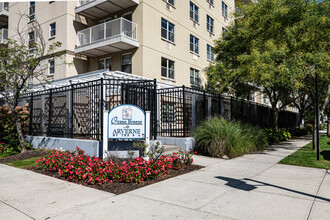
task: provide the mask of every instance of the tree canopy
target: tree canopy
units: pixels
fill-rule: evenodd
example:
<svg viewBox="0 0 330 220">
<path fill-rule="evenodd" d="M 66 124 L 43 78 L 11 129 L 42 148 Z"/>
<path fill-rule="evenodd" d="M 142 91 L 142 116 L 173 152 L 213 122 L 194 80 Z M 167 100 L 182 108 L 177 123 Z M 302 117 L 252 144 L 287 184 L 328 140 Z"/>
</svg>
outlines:
<svg viewBox="0 0 330 220">
<path fill-rule="evenodd" d="M 216 55 L 216 62 L 207 68 L 206 72 L 210 88 L 220 92 L 232 92 L 239 96 L 247 94 L 254 91 L 258 91 L 268 97 L 274 111 L 274 128 L 277 124 L 276 114 L 282 109 L 293 101 L 291 94 L 305 86 L 307 77 L 314 78 L 316 70 L 321 80 L 329 82 L 329 67 L 330 63 L 329 54 L 330 31 L 329 6 L 329 1 L 301 0 L 259 0 L 257 1 L 239 5 L 239 9 L 234 15 L 235 21 L 217 42 L 214 51 Z"/>
</svg>

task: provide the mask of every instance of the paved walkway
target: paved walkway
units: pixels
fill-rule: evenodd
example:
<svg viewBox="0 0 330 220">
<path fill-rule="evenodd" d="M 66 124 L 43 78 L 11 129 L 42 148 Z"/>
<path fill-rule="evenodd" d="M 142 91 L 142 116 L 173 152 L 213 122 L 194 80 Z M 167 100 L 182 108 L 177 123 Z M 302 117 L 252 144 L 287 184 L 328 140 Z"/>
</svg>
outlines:
<svg viewBox="0 0 330 220">
<path fill-rule="evenodd" d="M 309 139 L 297 139 L 274 147 L 262 153 L 245 156 L 230 160 L 225 160 L 196 156 L 195 160 L 197 164 L 205 165 L 203 169 L 167 180 L 127 193 L 117 196 L 109 193 L 70 183 L 32 172 L 11 167 L 4 165 L 0 165 L 0 219 L 155 219 L 271 219 L 296 219 L 315 219 L 319 220 L 330 219 L 330 175 L 326 170 L 283 165 L 277 164 L 281 159 L 308 143 Z"/>
</svg>

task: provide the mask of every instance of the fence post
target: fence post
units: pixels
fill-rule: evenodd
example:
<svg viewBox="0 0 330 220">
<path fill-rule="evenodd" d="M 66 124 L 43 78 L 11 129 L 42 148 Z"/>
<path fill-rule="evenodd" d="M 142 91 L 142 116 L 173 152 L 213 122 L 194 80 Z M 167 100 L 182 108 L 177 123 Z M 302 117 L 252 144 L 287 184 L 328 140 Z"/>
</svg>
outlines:
<svg viewBox="0 0 330 220">
<path fill-rule="evenodd" d="M 218 113 L 220 117 L 221 115 L 221 96 L 219 93 L 218 98 Z"/>
<path fill-rule="evenodd" d="M 154 127 L 153 132 L 154 140 L 156 140 L 157 136 L 157 111 L 158 113 L 157 106 L 158 108 L 157 102 L 158 104 L 157 97 L 157 81 L 158 80 L 154 79 L 154 96 L 153 100 L 154 104 L 153 119 L 154 125 L 153 125 Z"/>
<path fill-rule="evenodd" d="M 71 90 L 70 94 L 71 98 L 70 107 L 71 114 L 70 115 L 70 138 L 73 138 L 73 126 L 74 122 L 73 124 L 74 119 L 73 115 L 74 115 L 73 109 L 74 109 L 73 107 L 74 103 L 74 98 L 73 100 L 74 96 L 73 91 L 74 91 L 73 86 L 71 83 Z"/>
<path fill-rule="evenodd" d="M 30 116 L 29 123 L 29 131 L 30 135 L 33 135 L 32 129 L 33 115 L 33 92 L 31 93 L 30 106 L 29 104 L 30 109 L 29 116 Z"/>
<path fill-rule="evenodd" d="M 41 109 L 40 114 L 40 124 L 39 133 L 43 136 L 47 134 L 45 128 L 46 124 L 45 126 L 45 122 L 46 114 L 45 116 L 46 100 L 46 94 L 44 94 L 40 96 Z"/>
<path fill-rule="evenodd" d="M 204 121 L 206 117 L 207 119 L 206 114 L 206 108 L 205 110 L 206 106 L 206 98 L 205 89 L 203 92 L 203 119 Z"/>
<path fill-rule="evenodd" d="M 194 130 L 196 127 L 196 118 L 197 120 L 196 113 L 196 94 L 191 94 L 192 96 L 192 129 Z"/>
<path fill-rule="evenodd" d="M 48 125 L 47 132 L 47 136 L 50 136 L 51 129 L 51 125 L 52 109 L 52 89 L 50 89 L 49 92 L 49 110 L 48 114 L 49 112 L 48 119 Z"/>
<path fill-rule="evenodd" d="M 212 98 L 213 97 L 209 96 L 207 98 L 207 108 L 208 106 L 207 110 L 208 114 L 207 113 L 207 117 L 209 120 L 212 116 Z"/>
<path fill-rule="evenodd" d="M 233 108 L 232 99 L 233 99 L 231 95 L 230 100 L 230 120 L 233 120 L 232 114 L 233 116 Z"/>
<path fill-rule="evenodd" d="M 241 117 L 241 123 L 243 121 L 244 115 L 243 116 L 244 112 L 243 101 L 243 99 L 241 99 L 241 109 L 240 113 Z"/>
<path fill-rule="evenodd" d="M 184 85 L 182 86 L 183 92 L 183 136 L 186 137 L 186 129 L 187 125 L 185 124 L 187 124 L 186 119 L 186 113 L 185 98 L 185 87 Z"/>
<path fill-rule="evenodd" d="M 99 110 L 99 115 L 100 117 L 99 122 L 99 126 L 101 135 L 98 135 L 97 139 L 99 140 L 103 138 L 103 117 L 104 103 L 104 99 L 103 92 L 104 94 L 103 83 L 104 85 L 103 80 L 103 78 L 101 78 L 100 89 L 100 100 L 99 105 L 100 103 Z"/>
</svg>

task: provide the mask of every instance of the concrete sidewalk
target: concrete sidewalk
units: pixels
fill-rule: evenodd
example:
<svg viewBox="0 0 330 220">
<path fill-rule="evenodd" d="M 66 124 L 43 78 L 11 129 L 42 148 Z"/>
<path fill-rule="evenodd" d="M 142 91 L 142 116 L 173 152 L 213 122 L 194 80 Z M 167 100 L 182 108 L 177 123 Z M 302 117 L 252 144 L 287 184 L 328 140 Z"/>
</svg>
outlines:
<svg viewBox="0 0 330 220">
<path fill-rule="evenodd" d="M 268 150 L 258 154 L 248 155 L 230 160 L 223 160 L 199 156 L 195 156 L 195 163 L 206 166 L 203 169 L 167 180 L 117 196 L 109 193 L 70 183 L 32 172 L 11 167 L 0 164 L 0 219 L 282 219 L 315 219 L 319 220 L 330 219 L 330 175 L 326 170 L 283 165 L 276 164 L 282 159 L 306 144 L 311 140 L 302 138 L 274 146 Z"/>
</svg>

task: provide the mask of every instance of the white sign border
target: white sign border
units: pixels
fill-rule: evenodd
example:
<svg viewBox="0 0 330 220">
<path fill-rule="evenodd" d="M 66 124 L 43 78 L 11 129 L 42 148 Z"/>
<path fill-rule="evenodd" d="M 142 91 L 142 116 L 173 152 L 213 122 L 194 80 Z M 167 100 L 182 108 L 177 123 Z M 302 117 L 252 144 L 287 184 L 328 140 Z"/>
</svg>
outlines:
<svg viewBox="0 0 330 220">
<path fill-rule="evenodd" d="M 143 109 L 138 106 L 131 104 L 123 104 L 116 106 L 117 107 L 110 109 L 112 110 L 108 112 L 107 123 L 107 140 L 145 140 L 147 135 L 146 132 L 147 132 L 146 129 L 146 113 Z M 115 109 L 119 107 L 123 107 L 121 106 L 132 106 L 137 108 L 141 110 L 144 115 L 144 137 L 142 138 L 109 138 L 109 127 L 110 125 L 109 120 L 110 116 L 109 118 L 111 112 Z"/>
</svg>

